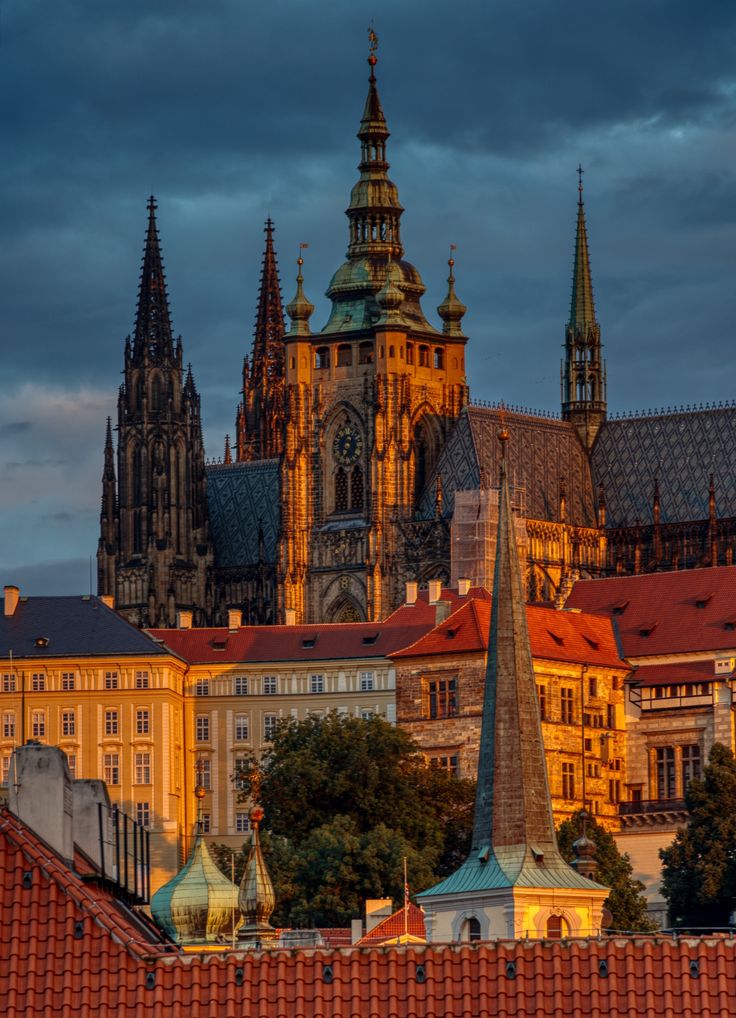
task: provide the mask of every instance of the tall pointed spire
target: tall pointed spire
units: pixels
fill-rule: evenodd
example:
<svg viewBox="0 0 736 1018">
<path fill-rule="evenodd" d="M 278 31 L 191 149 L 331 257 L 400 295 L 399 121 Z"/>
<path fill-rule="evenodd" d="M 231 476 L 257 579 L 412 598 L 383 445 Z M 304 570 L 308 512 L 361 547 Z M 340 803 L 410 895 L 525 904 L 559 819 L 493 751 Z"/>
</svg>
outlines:
<svg viewBox="0 0 736 1018">
<path fill-rule="evenodd" d="M 461 321 L 468 308 L 459 300 L 455 291 L 454 259 L 453 254 L 457 245 L 450 244 L 450 256 L 448 260 L 449 274 L 447 279 L 448 287 L 447 294 L 442 304 L 438 306 L 437 310 L 440 317 L 443 321 L 443 334 L 454 336 L 463 336 L 461 325 Z"/>
<path fill-rule="evenodd" d="M 306 298 L 303 288 L 304 280 L 302 270 L 304 262 L 301 251 L 309 245 L 300 243 L 297 263 L 298 267 L 296 295 L 287 306 L 286 310 L 291 322 L 289 336 L 310 336 L 309 320 L 314 310 L 314 305 Z"/>
<path fill-rule="evenodd" d="M 602 357 L 601 330 L 596 319 L 585 216 L 582 179 L 583 169 L 578 166 L 578 201 L 576 235 L 570 315 L 566 329 L 565 354 L 562 370 L 562 417 L 575 423 L 585 447 L 590 449 L 606 414 L 606 379 L 605 364 Z"/>
<path fill-rule="evenodd" d="M 283 339 L 285 332 L 285 326 L 277 261 L 274 246 L 274 225 L 270 216 L 266 221 L 264 228 L 266 240 L 263 258 L 252 355 L 251 372 L 252 379 L 260 383 L 283 377 L 284 367 L 284 350 Z"/>
<path fill-rule="evenodd" d="M 142 264 L 134 335 L 133 356 L 139 360 L 146 354 L 154 360 L 173 356 L 174 348 L 163 264 L 155 214 L 157 205 L 152 194 L 148 202 L 148 224 Z"/>
</svg>

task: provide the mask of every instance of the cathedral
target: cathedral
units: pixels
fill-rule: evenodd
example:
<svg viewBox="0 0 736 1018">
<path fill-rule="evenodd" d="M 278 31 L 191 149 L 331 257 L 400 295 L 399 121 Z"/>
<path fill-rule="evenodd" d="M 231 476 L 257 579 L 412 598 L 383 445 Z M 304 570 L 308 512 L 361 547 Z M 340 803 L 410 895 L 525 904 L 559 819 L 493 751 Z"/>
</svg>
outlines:
<svg viewBox="0 0 736 1018">
<path fill-rule="evenodd" d="M 388 176 L 388 127 L 377 88 L 375 40 L 369 58 L 368 92 L 359 129 L 359 177 L 349 196 L 347 256 L 326 289 L 332 306 L 326 325 L 314 328 L 300 260 L 294 298 L 283 308 L 272 221 L 267 221 L 253 348 L 244 361 L 242 399 L 237 406 L 234 448 L 227 437 L 222 462 L 205 463 L 198 393 L 191 368 L 184 369 L 182 340 L 173 336 L 153 197 L 150 202 L 134 334 L 126 340 L 117 414 L 117 449 L 107 420 L 98 554 L 98 586 L 132 622 L 144 626 L 174 626 L 179 611 L 191 611 L 196 625 L 220 623 L 236 608 L 246 624 L 380 620 L 403 601 L 406 582 L 469 580 L 490 587 L 498 518 L 499 426 L 509 432 L 509 485 L 528 600 L 562 599 L 575 578 L 732 563 L 736 534 L 736 406 L 730 403 L 617 416 L 608 415 L 605 364 L 594 302 L 582 188 L 579 184 L 571 307 L 564 338 L 559 416 L 472 401 L 465 369 L 464 306 L 455 292 L 454 264 L 450 257 L 447 293 L 432 325 L 420 303 L 425 290 L 420 273 L 404 256 L 398 189 Z"/>
</svg>

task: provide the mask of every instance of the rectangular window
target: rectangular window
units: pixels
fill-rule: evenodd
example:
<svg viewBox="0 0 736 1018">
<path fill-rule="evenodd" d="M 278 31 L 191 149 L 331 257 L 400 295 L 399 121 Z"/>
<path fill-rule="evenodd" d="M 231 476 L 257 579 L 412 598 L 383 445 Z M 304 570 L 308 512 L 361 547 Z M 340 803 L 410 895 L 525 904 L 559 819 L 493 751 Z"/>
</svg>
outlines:
<svg viewBox="0 0 736 1018">
<path fill-rule="evenodd" d="M 63 672 L 61 675 L 61 689 L 64 691 L 70 691 L 75 689 L 75 674 L 72 672 Z"/>
<path fill-rule="evenodd" d="M 242 834 L 246 834 L 250 832 L 250 826 L 249 817 L 247 812 L 236 812 L 235 821 L 236 833 Z"/>
<path fill-rule="evenodd" d="M 369 671 L 360 673 L 360 691 L 372 691 L 374 688 L 374 673 Z"/>
<path fill-rule="evenodd" d="M 31 687 L 32 691 L 45 691 L 46 687 L 46 677 L 44 673 L 32 673 L 31 680 Z"/>
<path fill-rule="evenodd" d="M 242 742 L 248 741 L 249 737 L 249 719 L 248 715 L 236 715 L 235 720 L 235 731 L 234 733 L 235 741 Z"/>
<path fill-rule="evenodd" d="M 569 800 L 575 800 L 575 765 L 572 763 L 562 763 L 562 798 Z"/>
<path fill-rule="evenodd" d="M 209 834 L 211 830 L 211 815 L 208 813 L 203 813 L 201 820 L 201 830 L 203 834 Z"/>
<path fill-rule="evenodd" d="M 433 719 L 457 716 L 457 682 L 456 678 L 428 680 L 429 716 Z"/>
<path fill-rule="evenodd" d="M 198 715 L 196 718 L 196 741 L 201 742 L 207 742 L 210 738 L 210 720 L 209 715 Z"/>
<path fill-rule="evenodd" d="M 141 827 L 148 828 L 150 825 L 150 804 L 147 802 L 140 802 L 136 804 L 136 821 Z"/>
<path fill-rule="evenodd" d="M 149 674 L 147 670 L 135 671 L 135 688 L 140 689 L 145 689 L 149 688 Z"/>
<path fill-rule="evenodd" d="M 247 695 L 249 691 L 248 678 L 247 676 L 236 676 L 234 680 L 234 695 L 240 696 Z"/>
<path fill-rule="evenodd" d="M 62 736 L 67 737 L 75 736 L 75 714 L 73 710 L 66 710 L 62 712 L 62 722 L 61 726 L 62 732 Z"/>
<path fill-rule="evenodd" d="M 584 739 L 584 748 L 586 752 L 592 752 L 592 742 L 593 740 L 589 738 L 585 738 L 587 739 Z"/>
<path fill-rule="evenodd" d="M 320 674 L 314 674 L 310 676 L 310 693 L 315 694 L 324 693 L 324 675 Z"/>
<path fill-rule="evenodd" d="M 616 729 L 616 709 L 615 704 L 607 704 L 607 727 L 610 729 Z"/>
<path fill-rule="evenodd" d="M 16 724 L 14 712 L 7 712 L 3 714 L 3 739 L 15 739 Z"/>
<path fill-rule="evenodd" d="M 135 784 L 151 784 L 151 770 L 150 753 L 146 752 L 136 752 L 134 758 Z"/>
<path fill-rule="evenodd" d="M 264 725 L 264 741 L 268 742 L 273 740 L 277 726 L 278 718 L 277 714 L 266 714 L 263 719 Z"/>
<path fill-rule="evenodd" d="M 196 767 L 197 782 L 207 791 L 211 790 L 211 760 L 206 757 L 197 758 Z"/>
<path fill-rule="evenodd" d="M 561 721 L 566 724 L 572 724 L 574 716 L 573 703 L 573 690 L 570 688 L 562 687 L 560 691 Z"/>
<path fill-rule="evenodd" d="M 119 725 L 118 710 L 106 710 L 104 717 L 104 731 L 106 736 L 117 736 L 119 733 Z"/>
<path fill-rule="evenodd" d="M 195 685 L 195 696 L 209 696 L 210 689 L 209 688 L 209 680 L 205 679 L 201 680 L 198 680 Z"/>
<path fill-rule="evenodd" d="M 537 685 L 537 693 L 540 717 L 542 721 L 547 720 L 547 689 L 546 685 Z"/>
<path fill-rule="evenodd" d="M 361 720 L 368 721 L 372 720 L 375 715 L 373 711 L 368 709 L 360 711 Z"/>
<path fill-rule="evenodd" d="M 278 681 L 277 676 L 263 676 L 263 693 L 266 695 L 275 695 L 278 691 Z"/>
<path fill-rule="evenodd" d="M 16 683 L 15 674 L 10 673 L 3 674 L 2 684 L 3 692 L 16 692 Z"/>
<path fill-rule="evenodd" d="M 106 784 L 111 785 L 120 785 L 119 755 L 116 753 L 103 754 L 103 774 Z"/>
<path fill-rule="evenodd" d="M 72 780 L 76 780 L 77 774 L 77 758 L 76 754 L 72 753 L 66 753 L 67 763 Z"/>
<path fill-rule="evenodd" d="M 150 732 L 150 713 L 148 709 L 138 709 L 136 712 L 136 735 L 148 735 Z"/>
<path fill-rule="evenodd" d="M 609 779 L 609 801 L 613 804 L 618 804 L 621 800 L 621 784 L 619 779 Z"/>
<path fill-rule="evenodd" d="M 674 747 L 659 747 L 656 751 L 657 781 L 657 799 L 662 800 L 675 798 L 675 754 Z"/>
<path fill-rule="evenodd" d="M 597 689 L 597 678 L 591 675 L 588 679 L 588 694 L 590 698 L 596 698 L 598 694 Z"/>
<path fill-rule="evenodd" d="M 682 782 L 683 790 L 685 790 L 691 781 L 700 779 L 701 775 L 701 754 L 699 745 L 686 745 L 682 747 Z"/>
<path fill-rule="evenodd" d="M 45 715 L 44 711 L 34 711 L 32 714 L 32 734 L 34 738 L 43 738 L 46 734 Z"/>
<path fill-rule="evenodd" d="M 456 755 L 430 757 L 430 763 L 432 766 L 458 774 L 459 757 Z"/>
<path fill-rule="evenodd" d="M 9 779 L 9 775 L 11 756 L 2 756 L 2 767 L 0 779 L 0 783 L 3 787 L 7 787 Z"/>
<path fill-rule="evenodd" d="M 236 758 L 234 764 L 234 773 L 233 778 L 236 789 L 243 790 L 247 788 L 249 783 L 248 778 L 249 769 L 247 760 L 243 758 Z"/>
<path fill-rule="evenodd" d="M 118 689 L 118 675 L 117 671 L 105 671 L 105 689 L 110 690 Z"/>
</svg>

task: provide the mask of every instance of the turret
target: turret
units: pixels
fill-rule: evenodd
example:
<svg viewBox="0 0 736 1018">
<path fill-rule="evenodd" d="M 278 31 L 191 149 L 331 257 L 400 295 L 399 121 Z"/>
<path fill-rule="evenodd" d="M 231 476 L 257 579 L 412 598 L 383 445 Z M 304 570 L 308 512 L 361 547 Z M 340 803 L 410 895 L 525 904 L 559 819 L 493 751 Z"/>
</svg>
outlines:
<svg viewBox="0 0 736 1018">
<path fill-rule="evenodd" d="M 272 941 L 277 938 L 279 932 L 271 926 L 269 921 L 276 904 L 275 892 L 265 862 L 260 845 L 259 828 L 264 816 L 262 808 L 256 805 L 250 810 L 251 836 L 251 843 L 240 886 L 238 901 L 243 918 L 243 925 L 239 938 L 241 942 L 258 943 Z"/>
</svg>

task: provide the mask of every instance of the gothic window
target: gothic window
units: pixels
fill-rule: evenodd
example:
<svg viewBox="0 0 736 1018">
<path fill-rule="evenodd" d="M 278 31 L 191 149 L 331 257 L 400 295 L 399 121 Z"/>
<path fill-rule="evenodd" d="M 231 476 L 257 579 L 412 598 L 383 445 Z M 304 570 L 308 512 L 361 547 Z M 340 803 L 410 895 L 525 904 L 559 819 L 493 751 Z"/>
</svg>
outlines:
<svg viewBox="0 0 736 1018">
<path fill-rule="evenodd" d="M 163 409 L 163 405 L 162 388 L 160 376 L 157 373 L 152 380 L 151 401 L 151 406 L 153 411 L 159 411 Z"/>
<path fill-rule="evenodd" d="M 479 920 L 476 916 L 470 916 L 464 921 L 461 932 L 461 940 L 464 942 L 476 942 L 481 940 L 481 928 Z"/>
<path fill-rule="evenodd" d="M 352 347 L 348 344 L 340 344 L 337 349 L 337 367 L 347 367 L 352 365 Z"/>
<path fill-rule="evenodd" d="M 359 346 L 359 356 L 358 360 L 359 364 L 373 364 L 374 356 L 373 344 L 370 342 L 362 342 Z"/>
<path fill-rule="evenodd" d="M 329 368 L 329 347 L 319 347 L 315 353 L 315 368 L 320 369 Z"/>
<path fill-rule="evenodd" d="M 364 501 L 364 492 L 363 473 L 361 467 L 357 465 L 352 468 L 350 480 L 350 506 L 351 510 L 360 511 L 363 509 Z"/>
<path fill-rule="evenodd" d="M 335 473 L 334 483 L 335 485 L 335 511 L 340 512 L 347 511 L 348 507 L 348 481 L 347 474 L 344 468 L 338 467 Z"/>
<path fill-rule="evenodd" d="M 444 369 L 444 353 L 443 349 L 438 347 L 434 351 L 434 369 Z"/>
<path fill-rule="evenodd" d="M 422 345 L 419 348 L 419 367 L 429 367 L 429 347 Z"/>
</svg>

